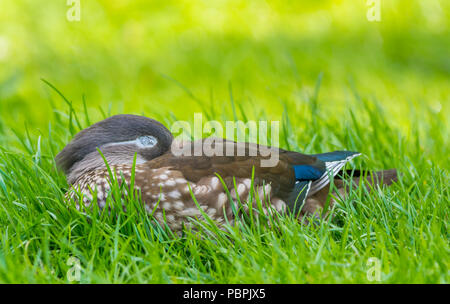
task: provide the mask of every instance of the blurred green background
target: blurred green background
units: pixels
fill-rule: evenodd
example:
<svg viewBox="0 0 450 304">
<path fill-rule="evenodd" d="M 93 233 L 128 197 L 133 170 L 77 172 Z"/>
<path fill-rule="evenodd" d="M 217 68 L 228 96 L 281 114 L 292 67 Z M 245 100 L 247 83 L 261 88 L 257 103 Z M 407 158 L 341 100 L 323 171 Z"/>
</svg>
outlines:
<svg viewBox="0 0 450 304">
<path fill-rule="evenodd" d="M 81 21 L 69 22 L 66 16 L 69 7 L 65 1 L 1 0 L 0 5 L 0 117 L 3 128 L 23 129 L 24 124 L 38 128 L 47 126 L 53 111 L 68 110 L 63 101 L 40 80 L 45 78 L 62 92 L 81 110 L 83 93 L 93 120 L 101 119 L 100 106 L 112 113 L 144 113 L 149 116 L 165 117 L 171 112 L 179 119 L 192 119 L 194 112 L 202 109 L 176 82 L 180 83 L 206 104 L 213 103 L 217 112 L 230 111 L 229 84 L 233 85 L 233 98 L 246 109 L 250 118 L 259 118 L 254 105 L 259 104 L 271 119 L 280 119 L 283 110 L 282 101 L 297 109 L 312 96 L 319 75 L 323 73 L 319 105 L 331 115 L 338 115 L 353 105 L 355 90 L 364 97 L 376 99 L 385 107 L 393 122 L 407 132 L 413 128 L 404 114 L 421 103 L 446 118 L 449 108 L 450 44 L 449 25 L 450 1 L 381 0 L 381 22 L 369 22 L 366 16 L 368 8 L 366 1 L 344 0 L 337 1 L 189 0 L 165 1 L 81 0 Z"/>
<path fill-rule="evenodd" d="M 67 0 L 0 0 L 0 282 L 26 283 L 67 282 L 67 258 L 75 256 L 81 259 L 84 271 L 82 282 L 235 283 L 367 283 L 367 261 L 375 256 L 383 262 L 383 283 L 449 283 L 449 186 L 450 42 L 450 0 L 381 0 L 381 22 L 368 22 L 366 0 L 307 1 L 303 0 L 266 1 L 260 0 L 177 0 L 156 1 L 132 0 L 82 0 L 80 21 L 69 22 Z M 92 123 L 110 114 L 125 113 L 143 114 L 157 119 L 169 126 L 176 119 L 193 121 L 194 112 L 203 112 L 209 118 L 221 121 L 232 119 L 280 120 L 280 147 L 311 154 L 342 149 L 360 151 L 365 155 L 352 162 L 352 167 L 373 170 L 398 168 L 399 183 L 366 196 L 361 188 L 335 209 L 335 219 L 306 227 L 283 219 L 279 234 L 257 226 L 239 228 L 229 237 L 199 239 L 193 234 L 176 242 L 149 231 L 141 217 L 134 213 L 122 223 L 113 216 L 109 218 L 86 217 L 84 212 L 72 212 L 61 197 L 67 186 L 64 175 L 55 170 L 54 156 L 80 128 L 89 124 L 84 111 L 85 103 Z M 81 122 L 77 126 L 67 103 L 41 79 L 50 82 L 72 102 Z"/>
</svg>

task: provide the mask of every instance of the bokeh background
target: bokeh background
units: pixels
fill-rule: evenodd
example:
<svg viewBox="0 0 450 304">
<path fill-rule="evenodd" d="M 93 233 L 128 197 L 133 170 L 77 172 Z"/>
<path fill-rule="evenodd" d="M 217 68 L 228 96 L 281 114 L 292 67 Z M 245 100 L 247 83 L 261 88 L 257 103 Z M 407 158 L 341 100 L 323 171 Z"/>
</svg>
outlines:
<svg viewBox="0 0 450 304">
<path fill-rule="evenodd" d="M 82 111 L 83 95 L 93 120 L 102 118 L 100 107 L 107 113 L 140 113 L 161 118 L 172 115 L 178 119 L 193 119 L 192 113 L 212 104 L 217 113 L 230 112 L 230 85 L 235 99 L 247 112 L 247 118 L 257 118 L 262 114 L 254 109 L 262 109 L 270 119 L 280 119 L 286 102 L 293 113 L 309 100 L 320 77 L 321 81 L 319 106 L 330 115 L 341 115 L 357 101 L 356 95 L 381 103 L 393 122 L 406 133 L 412 130 L 407 113 L 418 109 L 414 115 L 421 115 L 422 107 L 430 109 L 442 119 L 448 116 L 450 63 L 449 1 L 381 0 L 381 22 L 368 22 L 366 15 L 369 8 L 364 0 L 307 1 L 221 0 L 169 0 L 163 1 L 81 0 L 81 19 L 71 23 L 66 17 L 69 7 L 65 1 L 7 0 L 0 3 L 0 128 L 24 130 L 25 124 L 32 129 L 46 126 L 54 113 L 67 111 L 67 105 L 41 79 L 49 81 L 73 102 L 75 109 Z M 186 89 L 202 102 L 193 101 Z"/>
<path fill-rule="evenodd" d="M 69 22 L 67 0 L 0 0 L 0 283 L 67 283 L 68 259 L 78 257 L 83 267 L 82 283 L 368 283 L 368 261 L 374 257 L 382 260 L 382 283 L 449 283 L 449 179 L 450 32 L 450 0 L 381 0 L 381 22 L 369 22 L 367 0 L 271 0 L 82 0 L 80 21 Z M 362 186 L 336 207 L 333 218 L 313 225 L 300 225 L 286 217 L 280 221 L 280 229 L 267 229 L 261 224 L 236 226 L 233 233 L 218 234 L 212 229 L 200 239 L 196 233 L 178 240 L 150 229 L 151 225 L 137 213 L 120 215 L 94 212 L 90 215 L 68 208 L 63 196 L 68 187 L 65 177 L 55 166 L 54 157 L 78 130 L 109 115 L 121 113 L 144 114 L 169 125 L 176 120 L 193 120 L 194 112 L 202 112 L 209 120 L 276 120 L 281 122 L 280 143 L 281 148 L 312 154 L 336 150 L 355 150 L 364 154 L 350 163 L 351 168 L 374 170 L 397 168 L 400 180 L 392 186 L 366 194 Z"/>
</svg>

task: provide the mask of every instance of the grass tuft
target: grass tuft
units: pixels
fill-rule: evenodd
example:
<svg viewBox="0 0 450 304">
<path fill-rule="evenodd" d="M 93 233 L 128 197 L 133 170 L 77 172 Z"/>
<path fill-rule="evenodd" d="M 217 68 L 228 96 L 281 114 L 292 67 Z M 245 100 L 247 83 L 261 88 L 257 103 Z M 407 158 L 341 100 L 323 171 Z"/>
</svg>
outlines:
<svg viewBox="0 0 450 304">
<path fill-rule="evenodd" d="M 345 120 L 333 117 L 323 123 L 312 123 L 302 132 L 297 132 L 301 114 L 286 104 L 280 143 L 285 148 L 291 143 L 297 143 L 310 153 L 340 149 L 359 150 L 365 155 L 350 164 L 356 169 L 398 168 L 400 174 L 399 181 L 390 187 L 376 188 L 369 194 L 364 186 L 352 190 L 347 200 L 341 200 L 325 220 L 303 225 L 298 224 L 292 216 L 273 213 L 264 216 L 262 208 L 267 202 L 257 200 L 257 208 L 248 215 L 235 208 L 236 221 L 230 222 L 221 230 L 202 210 L 202 219 L 192 219 L 191 226 L 180 237 L 163 225 L 159 225 L 143 207 L 138 192 L 117 183 L 116 173 L 111 171 L 112 198 L 107 200 L 107 206 L 102 211 L 98 207 L 77 209 L 75 203 L 65 204 L 64 195 L 68 186 L 62 173 L 57 171 L 53 158 L 72 135 L 72 131 L 84 127 L 76 121 L 91 122 L 84 105 L 83 119 L 74 118 L 71 104 L 69 114 L 58 110 L 45 133 L 40 134 L 15 132 L 15 145 L 0 148 L 0 283 L 69 283 L 67 274 L 73 266 L 68 259 L 75 257 L 81 265 L 80 283 L 143 283 L 372 283 L 367 277 L 371 259 L 376 258 L 381 262 L 381 283 L 449 283 L 449 218 L 448 166 L 442 155 L 448 155 L 448 147 L 442 135 L 422 136 L 428 124 L 437 124 L 434 113 L 424 107 L 421 120 L 412 121 L 419 131 L 406 137 L 387 119 L 380 102 L 367 100 L 355 104 Z M 322 116 L 318 103 L 311 102 L 310 114 Z M 317 100 L 319 80 L 313 100 Z M 241 208 L 247 202 L 239 202 Z"/>
</svg>

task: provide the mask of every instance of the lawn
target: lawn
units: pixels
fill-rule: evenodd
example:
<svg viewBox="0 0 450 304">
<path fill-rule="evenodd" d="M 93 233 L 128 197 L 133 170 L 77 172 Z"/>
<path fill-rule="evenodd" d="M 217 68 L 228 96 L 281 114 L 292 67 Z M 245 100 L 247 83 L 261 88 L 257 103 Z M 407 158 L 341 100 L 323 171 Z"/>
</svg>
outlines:
<svg viewBox="0 0 450 304">
<path fill-rule="evenodd" d="M 449 209 L 449 118 L 450 110 L 450 3 L 446 1 L 381 1 L 381 21 L 368 21 L 366 1 L 242 1 L 81 1 L 80 21 L 68 21 L 66 1 L 53 2 L 16 0 L 2 3 L 0 11 L 0 283 L 408 283 L 450 283 Z M 352 191 L 348 200 L 340 201 L 327 219 L 308 225 L 299 224 L 288 215 L 273 218 L 271 224 L 258 218 L 235 223 L 220 231 L 212 223 L 201 223 L 197 231 L 188 231 L 180 238 L 154 226 L 150 215 L 143 213 L 136 198 L 125 201 L 134 208 L 111 213 L 81 212 L 64 202 L 64 194 L 68 187 L 65 177 L 56 167 L 54 157 L 78 131 L 103 118 L 120 113 L 142 114 L 156 119 L 168 126 L 179 120 L 193 121 L 194 113 L 201 113 L 210 121 L 280 121 L 280 147 L 309 154 L 340 150 L 360 151 L 363 155 L 351 162 L 347 168 L 378 170 L 397 168 L 400 180 L 390 187 L 378 188 L 369 193 L 361 187 Z"/>
</svg>

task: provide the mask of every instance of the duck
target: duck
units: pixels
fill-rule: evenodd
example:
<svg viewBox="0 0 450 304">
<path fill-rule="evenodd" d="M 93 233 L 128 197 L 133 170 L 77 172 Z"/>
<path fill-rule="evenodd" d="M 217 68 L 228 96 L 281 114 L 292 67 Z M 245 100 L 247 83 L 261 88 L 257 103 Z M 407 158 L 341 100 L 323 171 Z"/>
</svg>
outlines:
<svg viewBox="0 0 450 304">
<path fill-rule="evenodd" d="M 78 132 L 73 138 L 55 157 L 56 164 L 65 174 L 69 187 L 66 194 L 67 198 L 76 201 L 77 209 L 82 204 L 88 206 L 95 201 L 101 209 L 107 207 L 107 198 L 111 195 L 112 171 L 119 184 L 133 185 L 147 211 L 161 224 L 177 232 L 192 224 L 190 218 L 205 220 L 206 215 L 220 226 L 234 221 L 237 209 L 245 212 L 262 210 L 266 214 L 273 212 L 293 214 L 300 220 L 310 216 L 319 217 L 326 206 L 333 207 L 338 198 L 346 199 L 351 188 L 357 187 L 365 179 L 364 185 L 370 190 L 376 185 L 390 185 L 398 179 L 396 169 L 376 171 L 368 174 L 358 170 L 343 170 L 345 164 L 362 153 L 351 151 L 336 151 L 310 155 L 246 142 L 241 143 L 219 138 L 213 141 L 214 151 L 222 151 L 231 147 L 235 152 L 239 145 L 246 153 L 241 154 L 217 153 L 213 155 L 198 155 L 174 153 L 181 146 L 191 148 L 198 144 L 205 143 L 206 138 L 194 141 L 179 140 L 161 123 L 145 116 L 126 114 L 118 114 L 100 121 Z M 254 152 L 264 148 L 277 153 L 278 161 L 273 166 L 262 166 L 262 160 L 268 157 Z"/>
</svg>

